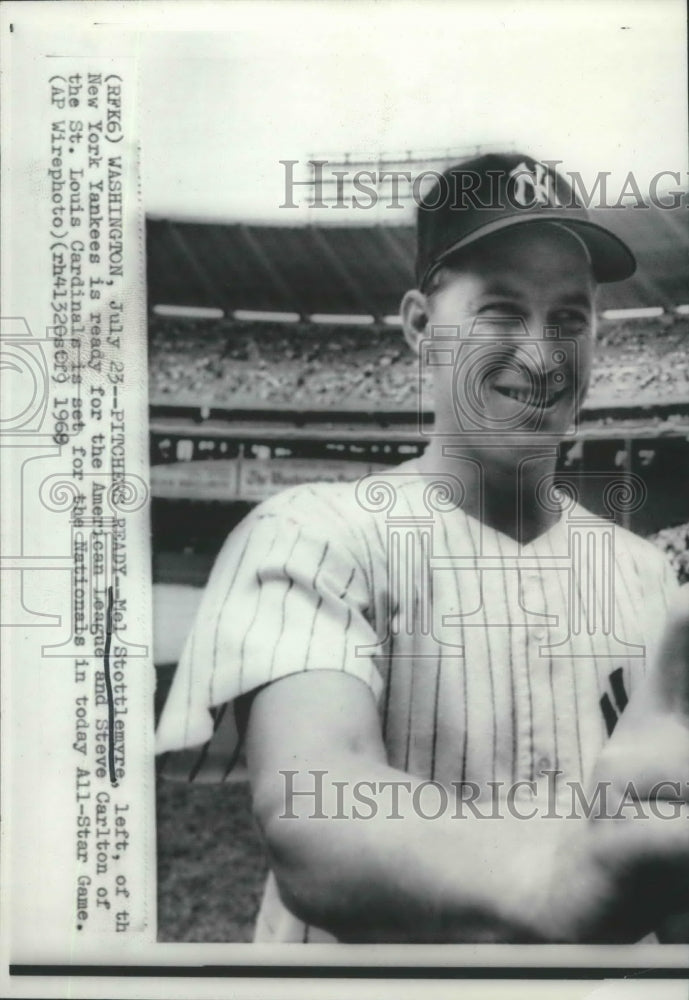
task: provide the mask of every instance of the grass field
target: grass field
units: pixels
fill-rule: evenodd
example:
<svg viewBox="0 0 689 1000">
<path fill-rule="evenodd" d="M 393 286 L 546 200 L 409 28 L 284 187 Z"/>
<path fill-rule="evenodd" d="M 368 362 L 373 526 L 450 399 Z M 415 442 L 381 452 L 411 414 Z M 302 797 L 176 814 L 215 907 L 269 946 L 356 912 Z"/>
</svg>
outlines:
<svg viewBox="0 0 689 1000">
<path fill-rule="evenodd" d="M 169 781 L 159 781 L 157 787 L 158 905 L 158 940 L 165 941 L 213 942 L 250 941 L 267 868 L 259 839 L 251 817 L 248 785 L 241 783 L 218 785 L 191 785 Z"/>
</svg>

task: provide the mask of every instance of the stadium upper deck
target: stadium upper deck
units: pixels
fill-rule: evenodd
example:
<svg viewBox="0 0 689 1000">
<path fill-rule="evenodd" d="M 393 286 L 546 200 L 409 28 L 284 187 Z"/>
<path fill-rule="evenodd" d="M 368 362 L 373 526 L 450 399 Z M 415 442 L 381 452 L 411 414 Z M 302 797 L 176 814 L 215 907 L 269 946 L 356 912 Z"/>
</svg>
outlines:
<svg viewBox="0 0 689 1000">
<path fill-rule="evenodd" d="M 413 285 L 414 229 L 408 225 L 349 226 L 345 225 L 263 226 L 242 224 L 224 225 L 148 219 L 147 226 L 148 284 L 150 308 L 160 304 L 212 308 L 228 315 L 237 310 L 271 311 L 292 314 L 301 320 L 322 314 L 351 314 L 378 320 L 397 313 L 401 295 Z M 627 241 L 637 256 L 639 267 L 633 279 L 601 288 L 601 309 L 659 307 L 669 311 L 687 302 L 686 268 L 689 245 L 689 213 L 686 208 L 664 209 L 652 204 L 646 208 L 621 210 L 612 208 L 591 209 L 593 215 Z"/>
</svg>

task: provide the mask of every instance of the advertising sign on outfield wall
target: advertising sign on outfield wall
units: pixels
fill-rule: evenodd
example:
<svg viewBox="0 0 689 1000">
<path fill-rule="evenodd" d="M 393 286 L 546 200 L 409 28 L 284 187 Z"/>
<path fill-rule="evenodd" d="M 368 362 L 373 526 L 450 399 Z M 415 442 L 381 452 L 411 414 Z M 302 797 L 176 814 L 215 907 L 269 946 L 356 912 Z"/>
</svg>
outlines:
<svg viewBox="0 0 689 1000">
<path fill-rule="evenodd" d="M 377 464 L 352 461 L 289 458 L 283 459 L 237 459 L 182 462 L 153 466 L 151 470 L 151 487 L 153 496 L 165 499 L 210 500 L 242 500 L 259 502 L 289 487 L 308 482 L 343 482 L 355 480 L 383 467 Z"/>
</svg>

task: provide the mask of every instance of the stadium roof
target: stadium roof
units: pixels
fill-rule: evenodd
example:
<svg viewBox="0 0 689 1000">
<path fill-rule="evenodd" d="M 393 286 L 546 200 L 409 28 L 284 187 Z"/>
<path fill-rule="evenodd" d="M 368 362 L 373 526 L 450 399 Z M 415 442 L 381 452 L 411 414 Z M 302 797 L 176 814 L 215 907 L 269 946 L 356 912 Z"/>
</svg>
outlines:
<svg viewBox="0 0 689 1000">
<path fill-rule="evenodd" d="M 240 310 L 296 313 L 305 318 L 314 314 L 363 314 L 380 318 L 397 312 L 401 295 L 413 285 L 414 229 L 409 226 L 304 226 L 296 227 L 237 224 L 225 225 L 148 219 L 147 228 L 149 308 L 161 304 L 224 310 L 225 314 Z M 669 310 L 687 301 L 686 273 L 689 254 L 689 212 L 684 208 L 665 210 L 653 206 L 643 209 L 595 209 L 591 213 L 630 244 L 640 265 L 632 280 L 601 287 L 600 309 L 622 309 L 659 306 Z"/>
</svg>

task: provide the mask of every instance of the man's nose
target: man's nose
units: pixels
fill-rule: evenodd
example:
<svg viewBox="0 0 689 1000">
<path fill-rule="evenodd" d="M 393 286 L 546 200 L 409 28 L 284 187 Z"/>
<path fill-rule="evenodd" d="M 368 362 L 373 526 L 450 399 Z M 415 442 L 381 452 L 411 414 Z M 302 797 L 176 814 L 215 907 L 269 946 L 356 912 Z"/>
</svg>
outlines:
<svg viewBox="0 0 689 1000">
<path fill-rule="evenodd" d="M 547 312 L 538 310 L 523 318 L 523 325 L 526 332 L 530 339 L 542 340 L 553 335 L 555 329 L 553 324 L 548 322 L 548 317 Z"/>
</svg>

